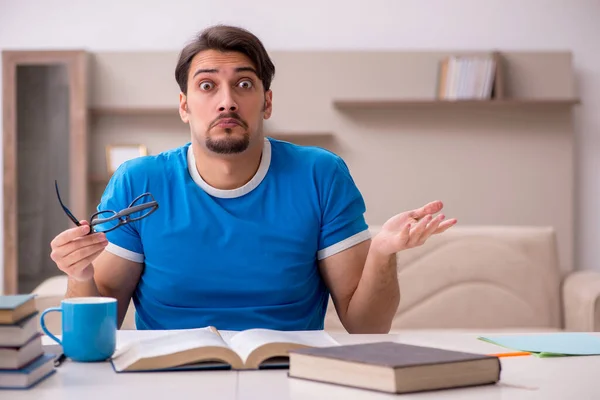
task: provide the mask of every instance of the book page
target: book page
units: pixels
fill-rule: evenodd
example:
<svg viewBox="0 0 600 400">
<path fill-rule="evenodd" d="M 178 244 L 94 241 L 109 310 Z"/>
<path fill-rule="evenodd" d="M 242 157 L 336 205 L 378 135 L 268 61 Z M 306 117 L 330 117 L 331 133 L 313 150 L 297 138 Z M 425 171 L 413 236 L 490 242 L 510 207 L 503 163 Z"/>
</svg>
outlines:
<svg viewBox="0 0 600 400">
<path fill-rule="evenodd" d="M 121 330 L 117 336 L 116 350 L 116 354 L 118 354 L 129 347 L 133 344 L 143 340 L 165 336 L 170 334 L 174 331 L 166 330 Z"/>
<path fill-rule="evenodd" d="M 257 348 L 266 344 L 278 342 L 279 343 L 295 343 L 313 347 L 321 347 L 336 346 L 340 344 L 324 331 L 282 331 L 263 329 L 251 329 L 245 331 L 233 334 L 229 334 L 224 337 L 232 349 L 237 352 L 244 362 L 246 362 L 248 355 Z"/>
<path fill-rule="evenodd" d="M 225 342 L 229 345 L 232 338 L 236 335 L 240 333 L 241 333 L 241 331 L 225 330 L 219 330 L 219 333 Z"/>
<path fill-rule="evenodd" d="M 158 336 L 132 341 L 125 346 L 117 350 L 113 356 L 113 360 L 121 358 L 129 358 L 130 353 L 134 358 L 146 358 L 170 354 L 203 346 L 214 346 L 227 348 L 229 347 L 220 336 L 207 327 L 206 328 L 166 331 Z"/>
</svg>

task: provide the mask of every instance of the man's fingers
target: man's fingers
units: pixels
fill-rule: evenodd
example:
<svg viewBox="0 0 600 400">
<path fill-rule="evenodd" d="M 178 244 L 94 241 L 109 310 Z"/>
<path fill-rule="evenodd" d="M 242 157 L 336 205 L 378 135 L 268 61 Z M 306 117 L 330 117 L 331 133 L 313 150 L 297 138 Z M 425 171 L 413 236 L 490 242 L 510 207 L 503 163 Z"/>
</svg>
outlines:
<svg viewBox="0 0 600 400">
<path fill-rule="evenodd" d="M 435 232 L 436 235 L 445 231 L 457 223 L 457 219 L 449 219 L 451 220 L 442 221 L 444 222 L 440 223 Z"/>
<path fill-rule="evenodd" d="M 410 236 L 411 224 L 406 224 L 398 234 L 397 236 L 398 246 L 396 247 L 400 248 L 405 247 L 408 242 L 410 238 Z"/>
<path fill-rule="evenodd" d="M 410 247 L 420 246 L 424 244 L 428 238 L 435 234 L 441 233 L 448 229 L 452 226 L 456 224 L 457 220 L 455 219 L 444 221 L 445 216 L 441 214 L 434 218 L 430 215 L 428 215 L 421 220 L 410 232 L 408 242 L 405 243 Z"/>
<path fill-rule="evenodd" d="M 428 225 L 432 219 L 432 215 L 427 215 L 422 219 L 411 229 L 410 234 L 410 238 L 408 244 L 410 247 L 415 246 L 420 243 L 422 237 L 425 233 Z"/>
<path fill-rule="evenodd" d="M 85 235 L 81 237 L 77 238 L 66 244 L 62 246 L 57 247 L 53 247 L 51 258 L 56 261 L 68 256 L 73 252 L 78 249 L 100 243 L 107 242 L 106 237 L 104 233 L 95 233 L 91 235 Z"/>
<path fill-rule="evenodd" d="M 85 279 L 83 280 L 90 278 L 86 270 L 98 256 L 103 250 L 103 249 L 94 253 L 88 257 L 79 261 L 70 267 L 68 269 L 68 274 L 76 278 Z M 89 273 L 94 272 L 91 268 Z"/>
<path fill-rule="evenodd" d="M 434 201 L 427 204 L 420 208 L 414 210 L 410 212 L 409 216 L 413 218 L 418 220 L 424 217 L 429 214 L 435 214 L 442 210 L 443 206 L 442 201 Z"/>
<path fill-rule="evenodd" d="M 94 254 L 103 250 L 106 246 L 106 242 L 101 242 L 103 243 L 98 243 L 80 248 L 74 251 L 65 257 L 63 259 L 63 264 L 68 266 L 73 265 L 77 263 L 81 260 L 87 259 L 90 256 Z"/>
<path fill-rule="evenodd" d="M 87 234 L 90 228 L 88 224 L 81 226 L 69 229 L 61 233 L 54 238 L 51 243 L 51 247 L 54 248 L 62 246 L 74 240 Z"/>
<path fill-rule="evenodd" d="M 442 213 L 435 218 L 433 218 L 419 239 L 418 245 L 420 245 L 424 244 L 427 239 L 431 236 L 436 233 L 439 226 L 442 221 L 443 221 L 445 217 Z"/>
<path fill-rule="evenodd" d="M 76 274 L 78 274 L 82 272 L 85 268 L 95 260 L 104 249 L 101 249 L 91 254 L 87 257 L 83 259 L 80 260 L 71 266 L 69 268 L 69 272 Z"/>
</svg>

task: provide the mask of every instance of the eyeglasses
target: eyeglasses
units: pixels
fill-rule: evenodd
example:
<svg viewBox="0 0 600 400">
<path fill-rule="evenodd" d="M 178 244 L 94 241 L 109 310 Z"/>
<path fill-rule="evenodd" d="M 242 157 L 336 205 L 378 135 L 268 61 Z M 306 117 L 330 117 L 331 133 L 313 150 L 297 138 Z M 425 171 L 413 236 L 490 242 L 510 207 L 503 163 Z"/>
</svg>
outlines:
<svg viewBox="0 0 600 400">
<path fill-rule="evenodd" d="M 94 213 L 90 218 L 90 230 L 89 235 L 93 232 L 101 232 L 106 233 L 131 222 L 137 221 L 149 216 L 158 208 L 158 204 L 149 192 L 140 195 L 131 202 L 128 207 L 118 212 L 111 210 L 104 210 Z M 60 204 L 65 213 L 76 226 L 81 226 L 80 222 L 64 204 L 61 199 L 58 187 L 57 181 L 55 180 L 56 193 Z"/>
</svg>

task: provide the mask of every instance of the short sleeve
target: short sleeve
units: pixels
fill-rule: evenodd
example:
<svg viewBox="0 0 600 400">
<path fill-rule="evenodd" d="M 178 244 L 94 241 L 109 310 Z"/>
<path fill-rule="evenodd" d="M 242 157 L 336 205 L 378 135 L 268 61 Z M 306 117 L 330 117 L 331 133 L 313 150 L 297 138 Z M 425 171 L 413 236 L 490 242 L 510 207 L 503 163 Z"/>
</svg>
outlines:
<svg viewBox="0 0 600 400">
<path fill-rule="evenodd" d="M 141 239 L 135 223 L 130 223 L 106 233 L 106 237 L 109 243 L 106 248 L 106 250 L 116 255 L 129 260 L 140 263 L 144 261 L 144 253 Z M 126 168 L 126 162 L 113 174 L 101 198 L 97 211 L 111 210 L 117 212 L 127 208 L 133 199 L 132 192 L 131 178 L 128 174 Z"/>
<path fill-rule="evenodd" d="M 366 209 L 363 197 L 356 185 L 345 162 L 340 158 L 336 156 L 333 168 L 327 168 L 330 172 L 329 177 L 324 177 L 324 181 L 330 183 L 323 188 L 321 201 L 322 209 L 322 219 L 317 258 L 321 260 L 371 238 L 364 216 Z"/>
</svg>

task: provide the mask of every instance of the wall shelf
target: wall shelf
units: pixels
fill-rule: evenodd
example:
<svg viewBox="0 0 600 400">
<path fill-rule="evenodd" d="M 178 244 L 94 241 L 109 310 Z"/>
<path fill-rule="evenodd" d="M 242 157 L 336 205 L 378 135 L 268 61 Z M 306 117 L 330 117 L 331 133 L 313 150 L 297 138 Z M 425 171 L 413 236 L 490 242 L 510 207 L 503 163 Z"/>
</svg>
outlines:
<svg viewBox="0 0 600 400">
<path fill-rule="evenodd" d="M 174 107 L 95 107 L 89 109 L 89 113 L 93 116 L 152 116 L 154 115 L 175 116 L 179 117 L 178 109 Z"/>
<path fill-rule="evenodd" d="M 300 131 L 279 131 L 273 132 L 265 131 L 265 136 L 269 136 L 275 139 L 290 140 L 302 138 L 309 139 L 332 138 L 336 135 L 332 132 L 328 132 L 324 131 L 322 132 Z"/>
<path fill-rule="evenodd" d="M 369 109 L 384 108 L 423 107 L 449 107 L 447 108 L 462 107 L 493 108 L 499 107 L 502 108 L 549 107 L 567 107 L 576 105 L 581 102 L 577 99 L 514 99 L 492 100 L 449 100 L 427 99 L 348 99 L 341 100 L 333 100 L 334 107 L 341 110 L 346 109 L 352 109 L 365 108 Z"/>
</svg>

